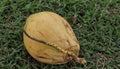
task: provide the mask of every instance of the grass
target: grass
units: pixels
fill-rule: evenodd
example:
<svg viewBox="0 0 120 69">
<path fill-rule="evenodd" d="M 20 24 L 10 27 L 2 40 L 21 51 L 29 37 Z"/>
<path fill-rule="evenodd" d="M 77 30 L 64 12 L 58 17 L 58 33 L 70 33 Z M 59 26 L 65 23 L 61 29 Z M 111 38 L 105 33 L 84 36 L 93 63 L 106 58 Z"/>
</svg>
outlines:
<svg viewBox="0 0 120 69">
<path fill-rule="evenodd" d="M 48 0 L 1 0 L 0 5 L 0 69 L 120 69 L 120 7 L 120 0 Z M 84 57 L 87 59 L 87 64 L 83 65 L 81 65 L 73 61 L 66 64 L 58 65 L 51 65 L 42 63 L 35 60 L 28 54 L 24 46 L 23 41 L 22 34 L 22 30 L 18 29 L 17 28 L 13 29 L 14 27 L 18 26 L 22 28 L 24 26 L 26 18 L 31 14 L 36 13 L 43 11 L 51 11 L 56 13 L 60 15 L 66 19 L 69 22 L 73 29 L 75 33 L 81 47 L 80 54 L 79 56 Z M 7 24 L 7 27 L 2 26 Z"/>
</svg>

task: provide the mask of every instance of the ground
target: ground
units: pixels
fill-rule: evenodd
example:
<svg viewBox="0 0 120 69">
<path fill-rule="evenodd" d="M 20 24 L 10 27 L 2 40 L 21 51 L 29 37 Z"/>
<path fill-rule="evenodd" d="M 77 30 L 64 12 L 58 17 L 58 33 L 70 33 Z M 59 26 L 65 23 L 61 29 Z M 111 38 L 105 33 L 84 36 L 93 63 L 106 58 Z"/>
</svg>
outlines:
<svg viewBox="0 0 120 69">
<path fill-rule="evenodd" d="M 0 3 L 0 69 L 120 69 L 120 0 L 1 0 Z M 23 28 L 24 25 L 26 20 L 29 15 L 35 13 L 40 12 L 42 11 L 51 11 L 56 13 L 60 15 L 66 19 L 70 24 L 72 27 L 79 42 L 81 48 L 79 56 L 81 57 L 85 57 L 87 61 L 87 64 L 83 65 L 77 63 L 73 61 L 70 62 L 66 64 L 58 65 L 54 65 L 46 64 L 39 62 L 35 60 L 29 55 L 24 46 L 23 41 L 23 33 L 21 29 L 19 28 Z"/>
</svg>

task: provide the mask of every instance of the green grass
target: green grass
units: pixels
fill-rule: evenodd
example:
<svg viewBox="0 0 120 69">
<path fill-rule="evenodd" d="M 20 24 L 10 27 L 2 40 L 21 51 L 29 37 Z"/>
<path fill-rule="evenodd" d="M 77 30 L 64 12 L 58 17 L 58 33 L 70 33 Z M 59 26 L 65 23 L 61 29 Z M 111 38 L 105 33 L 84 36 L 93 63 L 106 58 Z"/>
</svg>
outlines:
<svg viewBox="0 0 120 69">
<path fill-rule="evenodd" d="M 29 0 L 1 0 L 0 3 L 0 69 L 120 69 L 120 0 L 33 0 L 35 1 Z M 79 57 L 85 57 L 87 60 L 87 64 L 83 65 L 77 63 L 73 61 L 66 64 L 58 65 L 51 65 L 42 63 L 35 60 L 28 54 L 24 46 L 23 42 L 22 33 L 23 35 L 22 30 L 18 29 L 12 29 L 17 26 L 18 26 L 22 28 L 24 26 L 26 18 L 31 14 L 36 13 L 43 11 L 51 11 L 61 15 L 63 17 L 69 22 L 73 29 L 75 33 L 81 47 L 80 53 Z M 7 27 L 4 27 L 3 24 L 7 25 Z"/>
</svg>

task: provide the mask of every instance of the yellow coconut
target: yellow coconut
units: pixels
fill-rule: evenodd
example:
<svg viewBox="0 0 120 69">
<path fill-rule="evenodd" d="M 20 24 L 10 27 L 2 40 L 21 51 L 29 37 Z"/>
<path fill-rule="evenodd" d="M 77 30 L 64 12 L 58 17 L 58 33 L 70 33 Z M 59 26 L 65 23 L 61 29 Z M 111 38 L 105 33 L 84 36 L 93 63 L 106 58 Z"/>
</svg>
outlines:
<svg viewBox="0 0 120 69">
<path fill-rule="evenodd" d="M 67 21 L 63 18 L 57 14 L 52 12 L 39 12 L 41 13 L 37 13 L 30 15 L 32 16 L 29 16 L 24 27 L 24 34 L 23 36 L 25 47 L 31 56 L 35 59 L 41 62 L 51 64 L 63 64 L 68 62 L 72 60 L 73 59 L 78 62 L 80 63 L 84 63 L 86 62 L 84 58 L 79 58 L 77 57 L 79 53 L 80 48 L 79 44 L 71 27 Z"/>
</svg>

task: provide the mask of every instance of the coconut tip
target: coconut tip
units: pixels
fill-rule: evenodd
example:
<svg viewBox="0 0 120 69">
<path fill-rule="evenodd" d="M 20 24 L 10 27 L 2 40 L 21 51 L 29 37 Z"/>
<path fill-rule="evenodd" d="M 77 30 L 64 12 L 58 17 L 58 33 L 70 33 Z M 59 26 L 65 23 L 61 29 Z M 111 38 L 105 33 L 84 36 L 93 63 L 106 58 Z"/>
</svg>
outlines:
<svg viewBox="0 0 120 69">
<path fill-rule="evenodd" d="M 72 55 L 73 59 L 77 62 L 81 64 L 83 64 L 87 63 L 86 59 L 84 58 L 80 58 L 75 55 Z"/>
<path fill-rule="evenodd" d="M 85 58 L 77 58 L 77 60 L 76 61 L 81 64 L 86 64 L 87 62 Z"/>
</svg>

